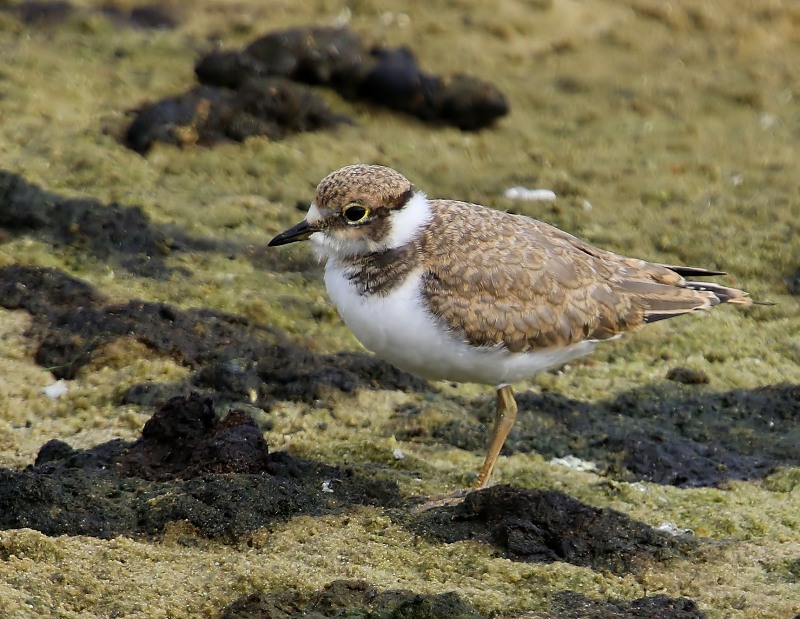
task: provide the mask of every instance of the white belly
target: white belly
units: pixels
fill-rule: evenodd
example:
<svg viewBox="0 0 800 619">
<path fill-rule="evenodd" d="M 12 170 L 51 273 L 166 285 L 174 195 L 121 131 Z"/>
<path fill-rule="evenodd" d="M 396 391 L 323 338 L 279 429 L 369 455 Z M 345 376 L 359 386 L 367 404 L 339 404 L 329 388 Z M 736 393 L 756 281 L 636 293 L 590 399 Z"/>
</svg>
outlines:
<svg viewBox="0 0 800 619">
<path fill-rule="evenodd" d="M 342 318 L 363 345 L 388 362 L 403 370 L 426 379 L 491 384 L 495 385 L 515 382 L 589 353 L 595 348 L 596 341 L 580 342 L 563 349 L 521 353 L 511 353 L 503 347 L 474 348 L 444 328 L 424 306 L 420 293 L 420 273 L 411 274 L 404 284 L 385 296 L 361 296 L 333 259 L 326 264 L 325 279 L 326 287 Z"/>
</svg>

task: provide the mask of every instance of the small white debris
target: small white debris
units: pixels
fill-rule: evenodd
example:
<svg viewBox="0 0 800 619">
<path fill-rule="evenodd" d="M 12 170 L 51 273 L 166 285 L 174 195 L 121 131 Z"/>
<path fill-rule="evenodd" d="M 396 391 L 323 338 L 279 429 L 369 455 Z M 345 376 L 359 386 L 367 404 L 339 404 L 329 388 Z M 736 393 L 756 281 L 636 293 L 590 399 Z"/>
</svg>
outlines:
<svg viewBox="0 0 800 619">
<path fill-rule="evenodd" d="M 405 456 L 404 452 L 399 448 L 395 448 L 392 453 L 393 456 L 395 460 L 402 460 L 406 457 Z"/>
<path fill-rule="evenodd" d="M 379 21 L 382 27 L 389 27 L 396 24 L 399 28 L 404 28 L 411 24 L 411 19 L 409 15 L 405 13 L 394 13 L 389 11 L 385 11 L 379 17 Z"/>
<path fill-rule="evenodd" d="M 554 191 L 547 189 L 532 189 L 520 186 L 515 186 L 507 189 L 504 194 L 506 198 L 518 200 L 533 201 L 539 201 L 550 202 L 555 201 L 557 197 Z"/>
<path fill-rule="evenodd" d="M 352 17 L 352 13 L 350 7 L 345 7 L 337 14 L 334 21 L 334 25 L 337 27 L 343 27 L 350 23 Z"/>
<path fill-rule="evenodd" d="M 682 535 L 693 536 L 695 532 L 691 529 L 682 529 L 678 528 L 676 524 L 671 522 L 667 521 L 655 527 L 655 530 L 663 532 L 673 536 L 680 536 Z"/>
<path fill-rule="evenodd" d="M 568 455 L 562 458 L 554 458 L 549 461 L 549 465 L 560 466 L 574 470 L 588 472 L 595 472 L 598 470 L 598 466 L 593 462 L 584 460 L 572 455 Z"/>
<path fill-rule="evenodd" d="M 334 491 L 332 487 L 331 488 L 333 480 L 324 480 L 322 486 L 322 492 L 327 493 L 333 493 Z"/>
<path fill-rule="evenodd" d="M 67 385 L 64 380 L 59 380 L 47 386 L 42 390 L 45 395 L 50 398 L 54 400 L 59 398 L 67 393 L 68 393 L 69 389 Z"/>
<path fill-rule="evenodd" d="M 592 210 L 593 208 L 593 204 L 592 206 L 591 202 L 586 199 L 581 199 L 581 204 L 584 210 L 588 212 Z"/>
<path fill-rule="evenodd" d="M 766 113 L 759 116 L 759 123 L 762 129 L 767 130 L 772 128 L 778 124 L 779 120 L 777 116 L 770 114 Z"/>
</svg>

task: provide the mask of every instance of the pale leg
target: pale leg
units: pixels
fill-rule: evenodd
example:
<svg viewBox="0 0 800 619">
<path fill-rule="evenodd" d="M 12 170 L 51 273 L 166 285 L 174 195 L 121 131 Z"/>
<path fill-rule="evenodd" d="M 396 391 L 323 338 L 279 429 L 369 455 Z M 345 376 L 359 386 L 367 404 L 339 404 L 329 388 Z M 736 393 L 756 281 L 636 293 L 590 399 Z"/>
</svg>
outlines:
<svg viewBox="0 0 800 619">
<path fill-rule="evenodd" d="M 517 408 L 512 389 L 510 385 L 500 385 L 497 389 L 495 420 L 487 455 L 474 487 L 478 489 L 485 488 L 488 484 L 501 449 L 515 421 L 517 414 Z"/>
</svg>

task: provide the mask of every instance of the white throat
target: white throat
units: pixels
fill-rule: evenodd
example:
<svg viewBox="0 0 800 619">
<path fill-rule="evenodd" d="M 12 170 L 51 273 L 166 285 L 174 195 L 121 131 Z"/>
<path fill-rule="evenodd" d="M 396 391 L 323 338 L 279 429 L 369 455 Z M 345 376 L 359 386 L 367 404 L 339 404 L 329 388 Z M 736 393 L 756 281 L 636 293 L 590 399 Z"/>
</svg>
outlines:
<svg viewBox="0 0 800 619">
<path fill-rule="evenodd" d="M 397 248 L 407 244 L 418 236 L 423 228 L 431 221 L 433 215 L 430 204 L 424 193 L 416 191 L 404 207 L 389 214 L 389 233 L 382 241 L 376 242 L 366 238 L 353 238 L 320 232 L 312 234 L 309 238 L 315 253 L 320 261 L 369 254 Z M 319 209 L 316 204 L 312 203 L 306 218 L 309 223 L 313 223 L 321 217 Z"/>
<path fill-rule="evenodd" d="M 433 216 L 430 204 L 425 194 L 417 191 L 403 208 L 392 213 L 389 218 L 390 224 L 390 232 L 386 240 L 384 249 L 394 249 L 405 245 L 419 236 L 422 229 L 429 224 Z"/>
</svg>

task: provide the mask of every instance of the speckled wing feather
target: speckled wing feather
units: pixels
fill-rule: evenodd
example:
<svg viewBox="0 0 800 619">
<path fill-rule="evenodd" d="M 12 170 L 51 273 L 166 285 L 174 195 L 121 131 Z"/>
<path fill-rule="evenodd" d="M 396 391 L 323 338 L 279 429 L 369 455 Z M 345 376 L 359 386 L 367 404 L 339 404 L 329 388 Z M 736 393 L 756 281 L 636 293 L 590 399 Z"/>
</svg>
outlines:
<svg viewBox="0 0 800 619">
<path fill-rule="evenodd" d="M 738 300 L 745 304 L 746 293 L 718 285 L 686 282 L 680 273 L 665 266 L 620 256 L 594 247 L 550 225 L 528 218 L 457 201 L 431 200 L 434 220 L 420 241 L 424 292 L 429 309 L 451 329 L 476 346 L 505 345 L 511 352 L 523 352 L 571 344 L 584 340 L 603 340 L 634 329 L 645 323 L 710 307 L 724 301 Z M 688 269 L 698 275 L 714 274 L 697 269 Z"/>
</svg>

